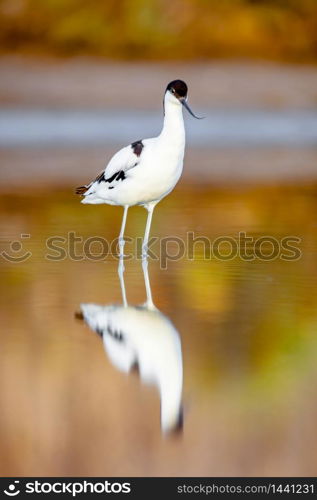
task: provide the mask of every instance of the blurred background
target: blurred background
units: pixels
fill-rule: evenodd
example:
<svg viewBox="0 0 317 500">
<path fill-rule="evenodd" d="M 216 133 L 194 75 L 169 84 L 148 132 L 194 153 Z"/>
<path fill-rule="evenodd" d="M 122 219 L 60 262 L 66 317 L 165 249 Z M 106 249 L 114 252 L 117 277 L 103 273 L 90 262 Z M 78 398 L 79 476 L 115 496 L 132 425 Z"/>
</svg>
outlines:
<svg viewBox="0 0 317 500">
<path fill-rule="evenodd" d="M 131 3 L 127 0 L 103 2 L 92 0 L 88 3 L 83 0 L 1 0 L 0 28 L 2 49 L 26 53 L 53 54 L 62 56 L 84 54 L 103 56 L 113 59 L 130 60 L 148 59 L 157 60 L 200 60 L 227 57 L 252 57 L 303 62 L 316 61 L 317 32 L 316 28 L 317 8 L 315 0 L 227 0 L 220 2 L 213 0 L 177 0 L 173 3 L 166 0 L 137 0 Z"/>
<path fill-rule="evenodd" d="M 315 476 L 317 465 L 317 389 L 316 366 L 317 344 L 317 217 L 317 0 L 188 0 L 169 2 L 165 0 L 108 1 L 52 0 L 0 0 L 0 170 L 1 268 L 0 437 L 0 475 L 59 476 L 189 475 L 224 476 Z M 212 241 L 222 235 L 237 238 L 240 230 L 255 238 L 295 236 L 301 239 L 299 260 L 204 259 L 203 247 L 197 245 L 193 261 L 183 258 L 162 271 L 158 262 L 149 262 L 154 303 L 173 323 L 182 340 L 184 379 L 183 393 L 185 418 L 183 434 L 170 438 L 161 436 L 158 394 L 154 387 L 142 386 L 138 378 L 122 374 L 110 363 L 97 336 L 73 316 L 82 303 L 110 304 L 121 302 L 116 258 L 98 259 L 100 247 L 91 247 L 96 259 L 83 255 L 83 240 L 77 247 L 79 258 L 48 261 L 46 239 L 53 236 L 64 238 L 72 231 L 84 240 L 94 235 L 112 240 L 118 236 L 122 209 L 108 206 L 82 206 L 73 190 L 96 176 L 119 147 L 139 139 L 158 135 L 162 122 L 162 97 L 168 81 L 183 78 L 189 85 L 189 101 L 193 111 L 207 117 L 199 122 L 186 115 L 187 143 L 184 174 L 174 192 L 157 206 L 151 234 L 184 238 L 189 230 Z M 140 263 L 136 258 L 126 264 L 126 282 L 129 303 L 138 305 L 146 299 Z M 146 214 L 140 207 L 130 210 L 126 234 L 134 238 L 142 235 Z M 18 262 L 27 251 L 33 255 Z"/>
</svg>

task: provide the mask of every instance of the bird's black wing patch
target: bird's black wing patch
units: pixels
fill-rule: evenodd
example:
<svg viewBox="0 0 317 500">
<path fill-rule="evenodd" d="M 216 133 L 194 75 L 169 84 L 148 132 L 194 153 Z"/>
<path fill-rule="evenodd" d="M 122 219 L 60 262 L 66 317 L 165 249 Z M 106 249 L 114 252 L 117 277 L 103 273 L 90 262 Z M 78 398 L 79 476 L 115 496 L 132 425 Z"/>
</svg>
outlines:
<svg viewBox="0 0 317 500">
<path fill-rule="evenodd" d="M 123 170 L 119 170 L 121 171 L 116 172 L 110 177 L 106 178 L 105 176 L 105 172 L 103 172 L 96 178 L 94 182 L 98 182 L 99 183 L 104 182 L 111 183 L 116 180 L 116 181 L 123 180 L 126 178 L 125 173 Z"/>
<path fill-rule="evenodd" d="M 136 156 L 140 157 L 141 154 L 144 147 L 142 140 L 140 140 L 133 142 L 131 145 L 133 151 Z"/>
<path fill-rule="evenodd" d="M 104 171 L 102 171 L 96 178 L 94 182 L 98 182 L 99 183 L 105 180 L 104 175 Z"/>
<path fill-rule="evenodd" d="M 105 177 L 105 172 L 101 172 L 96 178 L 93 182 L 88 185 L 82 186 L 76 188 L 75 193 L 80 195 L 84 195 L 86 192 L 90 187 L 90 186 L 96 182 L 99 184 L 102 182 L 105 182 L 110 184 L 114 181 L 123 181 L 126 177 L 125 173 L 122 169 L 111 176 L 112 177 L 106 178 Z M 113 189 L 115 187 L 110 185 L 109 189 Z"/>
<path fill-rule="evenodd" d="M 89 189 L 92 184 L 96 183 L 100 184 L 101 182 L 105 182 L 110 184 L 115 181 L 122 181 L 127 178 L 124 170 L 120 170 L 116 172 L 110 177 L 106 178 L 105 175 L 105 171 L 103 171 L 97 176 L 93 182 L 88 185 L 78 187 L 76 190 L 76 194 L 83 195 Z M 132 149 L 134 153 L 137 157 L 140 157 L 144 147 L 142 139 L 131 144 Z M 132 166 L 134 167 L 138 165 L 138 161 Z M 113 189 L 115 187 L 110 185 L 109 189 Z"/>
<path fill-rule="evenodd" d="M 109 326 L 105 327 L 107 328 L 102 328 L 98 326 L 95 328 L 95 332 L 102 338 L 104 334 L 109 334 L 111 337 L 119 342 L 123 342 L 124 341 L 124 337 L 121 331 L 116 331 L 118 330 L 113 329 Z"/>
<path fill-rule="evenodd" d="M 124 180 L 126 178 L 125 173 L 123 170 L 121 171 L 119 171 L 116 176 L 115 179 L 115 180 L 119 181 L 120 180 Z"/>
<path fill-rule="evenodd" d="M 114 339 L 120 342 L 122 342 L 124 341 L 124 337 L 121 331 L 119 331 L 112 329 L 109 325 L 107 328 L 107 333 Z"/>
<path fill-rule="evenodd" d="M 103 329 L 99 327 L 96 327 L 95 331 L 101 338 L 103 337 L 103 333 L 104 333 Z"/>
</svg>

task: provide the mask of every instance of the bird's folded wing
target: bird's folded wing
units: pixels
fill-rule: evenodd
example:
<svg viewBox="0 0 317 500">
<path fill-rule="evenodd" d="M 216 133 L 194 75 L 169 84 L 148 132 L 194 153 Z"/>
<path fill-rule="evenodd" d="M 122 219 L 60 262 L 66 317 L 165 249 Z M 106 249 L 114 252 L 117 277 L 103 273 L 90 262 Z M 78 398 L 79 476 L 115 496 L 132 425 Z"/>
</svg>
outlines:
<svg viewBox="0 0 317 500">
<path fill-rule="evenodd" d="M 129 170 L 138 165 L 140 161 L 144 146 L 144 142 L 143 141 L 138 141 L 121 149 L 113 156 L 104 170 L 88 185 L 77 188 L 76 193 L 78 194 L 85 195 L 90 194 L 103 187 L 104 183 L 116 185 L 117 182 L 125 179 L 125 173 Z M 149 140 L 144 141 L 148 143 Z"/>
<path fill-rule="evenodd" d="M 121 171 L 125 172 L 135 166 L 139 163 L 140 157 L 135 154 L 130 144 L 129 146 L 125 147 L 120 150 L 112 157 L 107 166 L 104 172 L 105 180 L 110 178 L 117 173 Z"/>
</svg>

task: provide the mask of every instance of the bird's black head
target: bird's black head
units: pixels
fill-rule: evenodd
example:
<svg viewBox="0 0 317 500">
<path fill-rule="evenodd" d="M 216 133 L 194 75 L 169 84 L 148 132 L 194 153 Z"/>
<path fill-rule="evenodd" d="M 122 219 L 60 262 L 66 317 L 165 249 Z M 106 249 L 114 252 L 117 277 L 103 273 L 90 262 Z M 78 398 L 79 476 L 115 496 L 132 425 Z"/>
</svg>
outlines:
<svg viewBox="0 0 317 500">
<path fill-rule="evenodd" d="M 166 90 L 165 95 L 169 93 L 179 101 L 187 110 L 192 116 L 198 119 L 200 119 L 200 117 L 198 117 L 193 113 L 188 104 L 187 101 L 188 88 L 185 82 L 181 80 L 175 80 L 170 82 L 167 86 Z M 177 104 L 177 101 L 173 101 L 176 102 Z"/>
<path fill-rule="evenodd" d="M 179 412 L 178 417 L 173 426 L 169 428 L 167 432 L 170 437 L 175 437 L 180 436 L 183 434 L 184 420 L 183 412 L 183 408 L 181 405 Z"/>
<path fill-rule="evenodd" d="M 170 91 L 176 98 L 186 98 L 187 96 L 188 88 L 185 82 L 181 80 L 174 80 L 167 85 L 166 91 Z"/>
</svg>

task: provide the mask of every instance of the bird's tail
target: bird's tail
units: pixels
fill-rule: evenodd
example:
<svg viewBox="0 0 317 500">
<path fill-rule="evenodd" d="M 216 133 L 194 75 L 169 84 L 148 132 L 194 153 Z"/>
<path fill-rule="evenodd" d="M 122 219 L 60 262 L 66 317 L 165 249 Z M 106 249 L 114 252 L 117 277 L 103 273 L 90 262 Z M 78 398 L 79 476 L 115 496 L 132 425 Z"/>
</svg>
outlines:
<svg viewBox="0 0 317 500">
<path fill-rule="evenodd" d="M 75 311 L 74 315 L 76 319 L 80 320 L 84 320 L 84 316 L 82 311 Z"/>
<path fill-rule="evenodd" d="M 87 186 L 79 186 L 81 187 L 77 187 L 75 190 L 75 193 L 79 195 L 84 195 L 87 190 Z"/>
</svg>

